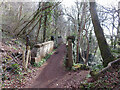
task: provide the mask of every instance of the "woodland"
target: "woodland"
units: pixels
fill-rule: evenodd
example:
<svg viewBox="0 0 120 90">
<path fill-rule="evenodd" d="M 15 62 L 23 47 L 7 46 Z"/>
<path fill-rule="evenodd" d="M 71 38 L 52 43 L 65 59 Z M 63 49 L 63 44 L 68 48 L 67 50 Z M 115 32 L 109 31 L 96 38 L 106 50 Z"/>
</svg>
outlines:
<svg viewBox="0 0 120 90">
<path fill-rule="evenodd" d="M 113 4 L 105 6 L 100 4 L 94 0 L 92 2 L 89 0 L 75 0 L 72 5 L 68 7 L 63 4 L 63 0 L 62 1 L 54 0 L 55 1 L 44 0 L 40 2 L 33 2 L 12 2 L 6 1 L 0 2 L 0 85 L 1 89 L 8 88 L 14 89 L 15 88 L 19 89 L 30 88 L 47 88 L 47 89 L 51 88 L 56 89 L 54 88 L 59 88 L 63 89 L 67 88 L 74 89 L 89 89 L 93 90 L 102 89 L 113 89 L 120 90 L 120 2 L 116 1 Z"/>
</svg>

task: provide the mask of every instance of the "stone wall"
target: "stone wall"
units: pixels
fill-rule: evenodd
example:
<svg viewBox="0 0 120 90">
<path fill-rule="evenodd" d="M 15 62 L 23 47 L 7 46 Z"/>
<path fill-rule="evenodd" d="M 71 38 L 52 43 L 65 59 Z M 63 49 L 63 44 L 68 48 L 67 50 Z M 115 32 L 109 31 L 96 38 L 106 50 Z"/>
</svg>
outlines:
<svg viewBox="0 0 120 90">
<path fill-rule="evenodd" d="M 57 41 L 58 46 L 63 43 L 63 41 L 62 37 L 60 38 L 58 38 L 58 43 Z"/>
<path fill-rule="evenodd" d="M 31 63 L 37 62 L 36 63 L 40 62 L 41 59 L 45 57 L 45 56 L 51 52 L 52 52 L 54 46 L 54 42 L 53 41 L 49 41 L 41 44 L 36 44 L 33 48 L 31 52 Z"/>
</svg>

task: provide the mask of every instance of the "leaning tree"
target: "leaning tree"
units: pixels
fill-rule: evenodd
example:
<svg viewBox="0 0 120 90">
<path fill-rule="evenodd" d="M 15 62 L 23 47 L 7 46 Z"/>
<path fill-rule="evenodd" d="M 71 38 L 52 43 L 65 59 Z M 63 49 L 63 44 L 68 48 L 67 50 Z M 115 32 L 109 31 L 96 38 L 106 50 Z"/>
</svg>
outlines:
<svg viewBox="0 0 120 90">
<path fill-rule="evenodd" d="M 113 61 L 115 58 L 112 54 L 108 45 L 105 38 L 104 34 L 103 29 L 100 24 L 97 13 L 96 8 L 96 3 L 94 2 L 90 2 L 90 10 L 92 21 L 94 27 L 94 31 L 97 39 L 101 54 L 101 55 L 103 59 L 103 65 L 106 67 L 107 66 L 109 62 Z"/>
</svg>

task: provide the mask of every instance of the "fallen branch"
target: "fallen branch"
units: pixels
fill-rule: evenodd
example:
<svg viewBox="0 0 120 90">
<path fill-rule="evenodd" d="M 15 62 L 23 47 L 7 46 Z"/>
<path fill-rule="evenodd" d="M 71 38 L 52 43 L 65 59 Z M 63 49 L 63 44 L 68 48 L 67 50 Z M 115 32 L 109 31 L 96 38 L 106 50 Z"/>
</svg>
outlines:
<svg viewBox="0 0 120 90">
<path fill-rule="evenodd" d="M 56 3 L 53 7 L 52 5 L 41 8 L 38 8 L 35 14 L 31 20 L 16 34 L 16 36 L 20 36 L 24 33 L 22 33 L 26 28 L 30 27 L 41 14 L 40 12 L 41 12 L 47 9 L 52 7 L 55 8 L 55 6 L 59 5 L 61 3 L 60 2 Z M 37 25 L 36 23 L 35 27 Z"/>
</svg>

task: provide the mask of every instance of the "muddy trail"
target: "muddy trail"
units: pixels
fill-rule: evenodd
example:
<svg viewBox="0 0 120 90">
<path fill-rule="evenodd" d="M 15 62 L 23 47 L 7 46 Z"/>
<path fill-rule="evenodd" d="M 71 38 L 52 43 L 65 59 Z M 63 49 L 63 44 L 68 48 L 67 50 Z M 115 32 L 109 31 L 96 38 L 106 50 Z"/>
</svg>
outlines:
<svg viewBox="0 0 120 90">
<path fill-rule="evenodd" d="M 64 66 L 64 58 L 66 54 L 66 45 L 64 44 L 60 45 L 59 47 L 53 55 L 48 59 L 46 63 L 44 63 L 42 67 L 40 67 L 39 71 L 36 73 L 38 73 L 36 77 L 37 78 L 35 78 L 31 80 L 26 84 L 25 88 L 64 88 L 77 87 L 81 84 L 79 83 L 84 80 L 86 76 L 89 72 L 90 71 L 76 71 L 78 72 L 70 71 L 66 70 Z"/>
</svg>

